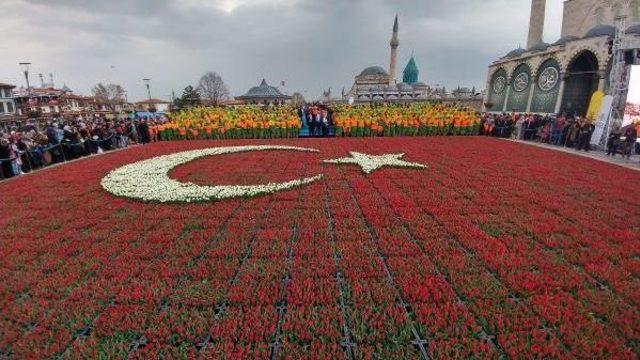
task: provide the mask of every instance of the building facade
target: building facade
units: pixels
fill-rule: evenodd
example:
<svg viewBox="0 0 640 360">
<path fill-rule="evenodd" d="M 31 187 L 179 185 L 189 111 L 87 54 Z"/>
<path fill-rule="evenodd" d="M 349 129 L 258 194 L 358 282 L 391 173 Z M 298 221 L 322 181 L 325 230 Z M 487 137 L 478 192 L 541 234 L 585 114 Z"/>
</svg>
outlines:
<svg viewBox="0 0 640 360">
<path fill-rule="evenodd" d="M 484 105 L 486 110 L 492 112 L 507 112 L 556 114 L 564 112 L 569 115 L 585 116 L 592 94 L 599 90 L 605 92 L 609 89 L 609 78 L 612 57 L 611 52 L 612 40 L 616 35 L 616 26 L 625 29 L 625 33 L 631 40 L 627 47 L 640 39 L 639 0 L 565 0 L 564 6 L 561 38 L 551 43 L 544 42 L 542 38 L 544 25 L 546 0 L 532 0 L 530 24 L 526 48 L 517 48 L 489 65 Z M 624 18 L 624 27 L 620 20 Z"/>
<path fill-rule="evenodd" d="M 14 99 L 13 90 L 16 86 L 10 84 L 0 83 L 0 116 L 12 116 L 16 114 L 16 104 Z"/>
<path fill-rule="evenodd" d="M 16 105 L 18 115 L 36 117 L 54 115 L 75 115 L 96 110 L 96 106 L 94 98 L 75 94 L 66 85 L 59 89 L 51 87 L 39 88 L 19 88 L 14 90 L 14 94 Z"/>
<path fill-rule="evenodd" d="M 140 111 L 150 112 L 157 113 L 165 113 L 169 111 L 171 103 L 163 100 L 151 98 L 135 103 L 135 110 Z M 127 107 L 125 106 L 128 104 L 124 104 L 121 111 L 125 111 Z"/>
</svg>

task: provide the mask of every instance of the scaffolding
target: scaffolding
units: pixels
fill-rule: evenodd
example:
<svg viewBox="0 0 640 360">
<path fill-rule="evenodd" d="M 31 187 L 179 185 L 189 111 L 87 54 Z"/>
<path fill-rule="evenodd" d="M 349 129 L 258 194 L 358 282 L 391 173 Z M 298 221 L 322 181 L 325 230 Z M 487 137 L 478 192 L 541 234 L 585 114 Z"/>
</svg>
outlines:
<svg viewBox="0 0 640 360">
<path fill-rule="evenodd" d="M 628 68 L 625 59 L 625 51 L 628 43 L 626 32 L 626 16 L 619 16 L 615 18 L 616 26 L 616 31 L 614 39 L 612 41 L 612 65 L 610 75 L 610 90 L 612 98 L 612 105 L 605 123 L 605 127 L 600 140 L 600 145 L 603 149 L 606 148 L 607 141 L 610 133 L 613 128 L 622 124 L 624 113 L 624 106 L 623 101 L 625 100 L 628 89 Z"/>
</svg>

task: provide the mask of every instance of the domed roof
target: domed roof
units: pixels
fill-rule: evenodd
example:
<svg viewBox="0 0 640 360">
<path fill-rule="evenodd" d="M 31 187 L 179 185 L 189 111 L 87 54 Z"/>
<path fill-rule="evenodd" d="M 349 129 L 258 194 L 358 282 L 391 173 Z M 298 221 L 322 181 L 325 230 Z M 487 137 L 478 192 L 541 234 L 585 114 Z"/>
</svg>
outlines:
<svg viewBox="0 0 640 360">
<path fill-rule="evenodd" d="M 536 52 L 544 51 L 545 50 L 550 47 L 550 44 L 544 42 L 540 42 L 529 49 L 529 51 Z"/>
<path fill-rule="evenodd" d="M 520 47 L 518 48 L 513 50 L 506 54 L 504 58 L 514 58 L 520 56 L 525 53 L 526 53 L 526 50 Z"/>
<path fill-rule="evenodd" d="M 569 35 L 561 38 L 552 45 L 555 46 L 559 46 L 564 45 L 569 42 L 573 41 L 578 40 L 578 37 Z"/>
<path fill-rule="evenodd" d="M 614 26 L 608 25 L 597 25 L 586 33 L 584 37 L 585 38 L 589 38 L 605 36 L 614 37 L 616 32 L 616 30 Z"/>
<path fill-rule="evenodd" d="M 421 82 L 417 82 L 413 84 L 412 83 L 413 88 L 426 88 L 428 87 L 425 83 Z"/>
<path fill-rule="evenodd" d="M 360 75 L 361 76 L 381 75 L 388 75 L 387 73 L 382 67 L 378 66 L 370 66 L 372 67 L 368 67 L 361 72 Z"/>
<path fill-rule="evenodd" d="M 627 27 L 626 34 L 631 34 L 640 35 L 640 24 L 637 24 L 632 26 L 628 28 Z"/>
<path fill-rule="evenodd" d="M 245 99 L 268 98 L 290 99 L 291 97 L 283 94 L 275 87 L 268 85 L 266 81 L 263 79 L 260 85 L 251 88 L 248 92 L 241 96 L 236 98 L 241 100 Z"/>
<path fill-rule="evenodd" d="M 407 83 L 401 82 L 396 85 L 397 89 L 401 91 L 413 91 L 413 87 Z"/>
</svg>

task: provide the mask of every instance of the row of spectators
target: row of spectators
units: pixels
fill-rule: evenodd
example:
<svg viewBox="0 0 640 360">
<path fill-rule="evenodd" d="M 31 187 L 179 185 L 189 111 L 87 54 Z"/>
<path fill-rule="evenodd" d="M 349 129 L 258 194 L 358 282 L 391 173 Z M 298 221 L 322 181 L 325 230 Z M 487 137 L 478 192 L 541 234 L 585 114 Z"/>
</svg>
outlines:
<svg viewBox="0 0 640 360">
<path fill-rule="evenodd" d="M 532 141 L 573 148 L 587 152 L 591 150 L 591 142 L 595 129 L 594 124 L 585 118 L 577 117 L 569 117 L 562 114 L 558 116 L 546 116 L 531 114 L 487 114 L 483 115 L 481 130 L 484 135 L 501 137 Z M 607 155 L 614 156 L 619 153 L 624 157 L 629 158 L 634 151 L 640 154 L 640 147 L 636 142 L 638 135 L 636 125 L 632 124 L 622 128 L 618 127 L 611 129 L 606 145 Z"/>
<path fill-rule="evenodd" d="M 42 127 L 36 122 L 30 122 L 25 126 L 0 129 L 0 180 L 20 175 L 53 164 L 75 159 L 86 156 L 125 147 L 132 143 L 144 144 L 157 140 L 156 126 L 167 121 L 164 116 L 127 119 L 107 120 L 104 116 L 94 115 L 85 118 L 81 116 L 68 120 L 61 118 L 53 118 Z"/>
</svg>

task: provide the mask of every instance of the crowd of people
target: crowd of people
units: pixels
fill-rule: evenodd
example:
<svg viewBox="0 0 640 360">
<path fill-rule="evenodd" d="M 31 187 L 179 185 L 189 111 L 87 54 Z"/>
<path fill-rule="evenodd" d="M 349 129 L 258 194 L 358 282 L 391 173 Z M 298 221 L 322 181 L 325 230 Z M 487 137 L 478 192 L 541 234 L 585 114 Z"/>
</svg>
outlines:
<svg viewBox="0 0 640 360">
<path fill-rule="evenodd" d="M 334 112 L 331 108 L 324 105 L 312 104 L 314 105 L 302 106 L 298 109 L 298 116 L 304 128 L 306 124 L 309 132 L 309 136 L 325 137 L 331 135 L 334 124 L 333 119 Z"/>
<path fill-rule="evenodd" d="M 0 128 L 0 179 L 11 178 L 49 165 L 115 149 L 127 147 L 130 143 L 144 144 L 158 140 L 157 126 L 167 121 L 165 116 L 149 117 L 124 118 L 109 120 L 100 114 L 88 116 L 78 116 L 72 119 L 53 117 L 43 125 L 33 119 L 22 126 L 13 126 Z"/>
<path fill-rule="evenodd" d="M 45 166 L 111 150 L 126 147 L 130 144 L 144 144 L 160 140 L 164 128 L 170 126 L 169 119 L 165 116 L 141 117 L 108 119 L 101 115 L 96 114 L 89 116 L 78 116 L 72 119 L 53 117 L 43 125 L 35 121 L 29 122 L 25 125 L 0 128 L 0 179 L 18 176 Z M 591 151 L 591 141 L 595 128 L 592 122 L 584 118 L 561 115 L 557 116 L 545 116 L 534 114 L 491 114 L 487 113 L 482 116 L 479 127 L 481 135 L 534 141 L 586 151 Z M 296 112 L 303 128 L 308 128 L 308 136 L 330 136 L 334 134 L 334 110 L 326 105 L 313 104 L 299 107 Z M 606 145 L 607 155 L 612 156 L 619 154 L 628 159 L 635 152 L 640 154 L 640 146 L 636 141 L 640 127 L 632 124 L 623 128 L 615 128 L 610 131 Z M 222 121 L 214 113 L 203 116 L 211 122 Z M 236 116 L 233 120 L 237 122 L 245 118 Z M 229 127 L 225 122 L 223 129 Z"/>
<path fill-rule="evenodd" d="M 481 120 L 481 130 L 483 135 L 533 141 L 571 148 L 588 152 L 591 148 L 591 142 L 596 126 L 589 120 L 580 116 L 572 117 L 563 114 L 556 116 L 529 114 L 490 114 L 486 113 Z M 634 152 L 640 153 L 640 148 L 637 144 L 638 131 L 636 125 L 632 124 L 623 128 L 617 127 L 610 131 L 606 146 L 607 155 L 614 156 L 619 153 L 628 160 Z"/>
</svg>

